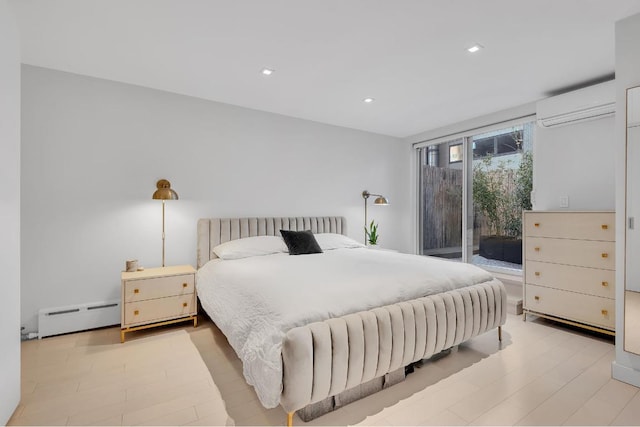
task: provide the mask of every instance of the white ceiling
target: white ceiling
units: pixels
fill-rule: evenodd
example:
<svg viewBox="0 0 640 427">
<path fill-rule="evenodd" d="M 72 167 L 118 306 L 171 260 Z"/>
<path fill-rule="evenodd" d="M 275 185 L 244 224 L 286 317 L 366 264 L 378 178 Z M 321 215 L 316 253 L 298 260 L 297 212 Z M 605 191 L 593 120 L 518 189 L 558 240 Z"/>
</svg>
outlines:
<svg viewBox="0 0 640 427">
<path fill-rule="evenodd" d="M 621 18 L 640 12 L 640 0 L 212 0 L 12 0 L 20 25 L 23 63 L 109 79 L 306 119 L 401 137 L 540 99 L 563 88 L 611 75 L 614 71 L 614 23 Z M 475 55 L 465 49 L 476 42 L 487 47 Z M 270 78 L 259 74 L 263 66 L 277 70 Z M 370 105 L 362 102 L 364 97 L 376 98 Z"/>
</svg>

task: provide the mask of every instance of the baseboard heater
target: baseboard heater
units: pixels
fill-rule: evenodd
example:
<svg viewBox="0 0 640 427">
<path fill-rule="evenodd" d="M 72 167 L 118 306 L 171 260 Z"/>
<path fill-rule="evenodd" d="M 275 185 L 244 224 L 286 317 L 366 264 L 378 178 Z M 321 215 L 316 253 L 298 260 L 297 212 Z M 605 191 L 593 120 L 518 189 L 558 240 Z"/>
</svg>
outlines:
<svg viewBox="0 0 640 427">
<path fill-rule="evenodd" d="M 80 304 L 72 306 L 49 308 L 39 310 L 38 323 L 38 338 L 43 338 L 49 336 L 80 331 L 119 324 L 121 321 L 121 313 L 120 300 L 114 300 L 100 302 Z"/>
</svg>

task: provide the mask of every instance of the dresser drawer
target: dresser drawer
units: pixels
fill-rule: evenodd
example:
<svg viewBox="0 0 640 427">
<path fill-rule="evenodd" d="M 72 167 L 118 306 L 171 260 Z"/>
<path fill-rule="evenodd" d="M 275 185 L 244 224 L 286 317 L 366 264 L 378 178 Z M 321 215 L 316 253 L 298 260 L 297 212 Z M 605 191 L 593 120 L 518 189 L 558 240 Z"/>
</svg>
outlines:
<svg viewBox="0 0 640 427">
<path fill-rule="evenodd" d="M 524 214 L 525 220 L 524 232 L 526 236 L 592 240 L 609 241 L 615 241 L 615 213 L 602 212 L 577 212 L 573 213 L 557 212 L 527 212 Z"/>
<path fill-rule="evenodd" d="M 194 293 L 194 274 L 181 275 L 148 278 L 126 281 L 124 285 L 124 302 L 140 301 L 171 296 L 185 295 Z"/>
<path fill-rule="evenodd" d="M 124 322 L 125 326 L 131 326 L 145 323 L 161 321 L 165 319 L 171 319 L 183 316 L 187 316 L 196 314 L 195 303 L 195 294 L 192 293 L 188 295 L 182 295 L 143 301 L 130 302 L 124 304 Z"/>
<path fill-rule="evenodd" d="M 548 288 L 534 285 L 527 285 L 525 299 L 525 308 L 532 311 L 555 316 L 583 323 L 594 325 L 612 330 L 615 328 L 615 300 L 561 290 Z"/>
<path fill-rule="evenodd" d="M 588 268 L 561 264 L 557 264 L 533 261 L 526 262 L 525 280 L 527 284 L 531 284 L 560 289 L 607 298 L 615 299 L 615 271 L 611 270 Z"/>
<path fill-rule="evenodd" d="M 591 241 L 549 238 L 527 237 L 525 243 L 525 256 L 526 260 L 547 262 L 579 266 L 613 270 L 615 269 L 615 242 Z"/>
</svg>

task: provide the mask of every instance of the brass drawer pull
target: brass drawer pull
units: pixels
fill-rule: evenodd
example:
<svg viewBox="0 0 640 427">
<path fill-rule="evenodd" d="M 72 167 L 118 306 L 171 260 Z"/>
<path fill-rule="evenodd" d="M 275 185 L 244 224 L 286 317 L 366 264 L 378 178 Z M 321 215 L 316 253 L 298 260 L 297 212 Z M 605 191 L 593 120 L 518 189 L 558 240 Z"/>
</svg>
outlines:
<svg viewBox="0 0 640 427">
<path fill-rule="evenodd" d="M 535 276 L 540 276 L 540 272 L 537 271 L 533 274 L 535 274 Z"/>
<path fill-rule="evenodd" d="M 183 305 L 183 307 L 187 307 L 188 305 L 188 303 L 184 302 Z"/>
<path fill-rule="evenodd" d="M 534 300 L 539 301 L 540 299 L 540 297 L 536 295 L 535 297 L 534 295 Z"/>
<path fill-rule="evenodd" d="M 607 281 L 602 281 L 602 283 L 601 283 L 603 287 L 608 287 L 609 285 Z"/>
<path fill-rule="evenodd" d="M 602 311 L 601 309 L 601 312 L 603 316 L 607 316 L 608 314 L 608 310 L 603 309 Z"/>
<path fill-rule="evenodd" d="M 534 223 L 534 227 L 539 227 L 540 225 L 540 223 Z"/>
<path fill-rule="evenodd" d="M 535 252 L 536 251 L 540 251 L 540 247 L 534 247 Z"/>
<path fill-rule="evenodd" d="M 601 256 L 603 258 L 608 258 L 608 253 L 602 253 Z"/>
<path fill-rule="evenodd" d="M 603 224 L 602 226 L 601 224 L 601 228 L 604 230 L 607 230 L 608 229 L 608 225 L 607 224 Z"/>
<path fill-rule="evenodd" d="M 139 293 L 139 289 L 134 289 L 134 294 L 138 294 Z"/>
<path fill-rule="evenodd" d="M 182 287 L 185 288 L 189 287 L 188 286 L 188 284 L 187 283 L 183 283 Z"/>
<path fill-rule="evenodd" d="M 134 313 L 134 315 L 139 315 L 139 310 L 135 310 Z"/>
</svg>

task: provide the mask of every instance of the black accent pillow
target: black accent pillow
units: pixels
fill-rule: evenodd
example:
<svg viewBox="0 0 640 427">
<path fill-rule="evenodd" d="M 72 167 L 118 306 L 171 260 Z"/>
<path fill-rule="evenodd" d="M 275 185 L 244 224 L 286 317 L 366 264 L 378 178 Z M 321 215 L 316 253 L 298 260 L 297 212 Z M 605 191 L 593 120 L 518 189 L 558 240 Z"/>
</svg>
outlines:
<svg viewBox="0 0 640 427">
<path fill-rule="evenodd" d="M 290 255 L 312 254 L 317 253 L 321 253 L 323 252 L 313 234 L 310 230 L 301 231 L 279 230 L 287 247 Z"/>
</svg>

